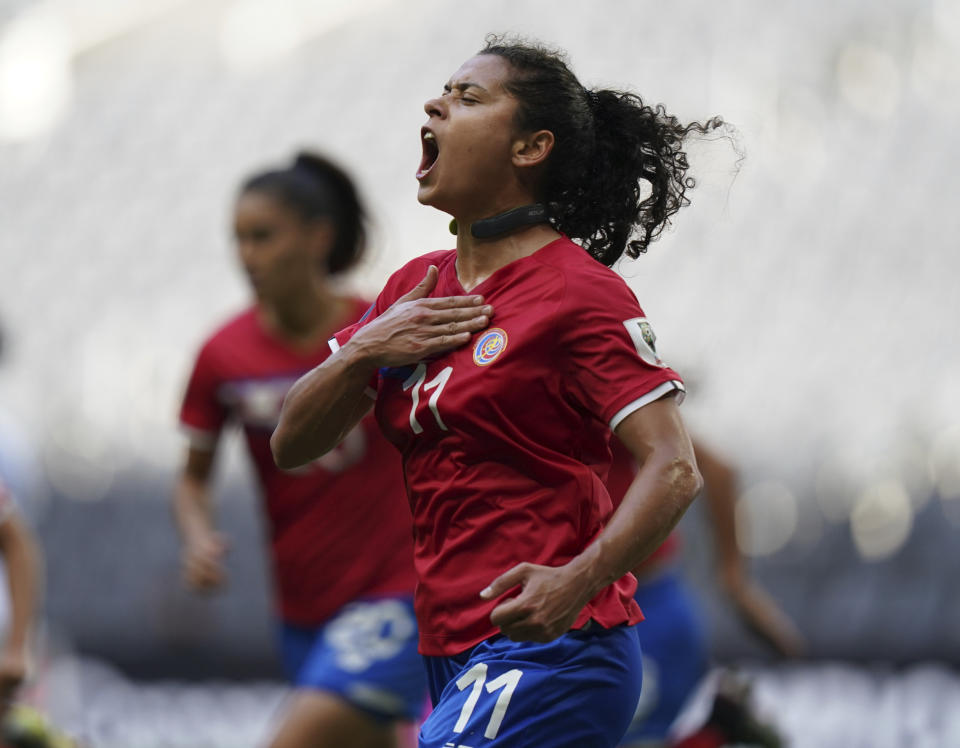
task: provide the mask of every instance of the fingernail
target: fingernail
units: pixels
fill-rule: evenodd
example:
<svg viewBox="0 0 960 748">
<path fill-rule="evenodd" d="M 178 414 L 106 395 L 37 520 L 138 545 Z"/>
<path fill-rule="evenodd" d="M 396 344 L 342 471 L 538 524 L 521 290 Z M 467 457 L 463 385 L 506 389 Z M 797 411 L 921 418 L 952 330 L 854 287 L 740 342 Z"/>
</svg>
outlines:
<svg viewBox="0 0 960 748">
<path fill-rule="evenodd" d="M 479 593 L 482 598 L 486 598 L 491 596 L 492 592 L 491 588 L 487 587 Z"/>
<path fill-rule="evenodd" d="M 481 310 L 481 312 L 485 315 L 489 315 L 491 314 L 493 310 L 492 306 L 488 305 L 485 305 Z"/>
<path fill-rule="evenodd" d="M 473 296 L 471 300 L 473 302 L 471 303 L 480 304 L 483 302 L 483 297 L 478 295 L 479 296 Z"/>
</svg>

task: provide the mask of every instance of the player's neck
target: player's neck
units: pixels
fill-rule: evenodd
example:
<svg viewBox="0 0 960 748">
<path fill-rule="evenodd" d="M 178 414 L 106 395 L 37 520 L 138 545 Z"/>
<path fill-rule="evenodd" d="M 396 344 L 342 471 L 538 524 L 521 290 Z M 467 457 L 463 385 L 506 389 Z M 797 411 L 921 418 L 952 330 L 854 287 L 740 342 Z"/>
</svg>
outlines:
<svg viewBox="0 0 960 748">
<path fill-rule="evenodd" d="M 260 316 L 266 328 L 275 336 L 294 346 L 312 347 L 320 338 L 324 338 L 337 321 L 344 317 L 349 301 L 336 295 L 326 284 L 317 284 L 306 292 L 260 303 Z"/>
<path fill-rule="evenodd" d="M 471 235 L 469 231 L 459 227 L 457 238 L 457 274 L 461 285 L 467 293 L 483 282 L 499 269 L 517 260 L 532 254 L 544 246 L 560 237 L 559 233 L 548 224 L 543 223 L 524 227 L 490 239 L 479 239 Z"/>
</svg>

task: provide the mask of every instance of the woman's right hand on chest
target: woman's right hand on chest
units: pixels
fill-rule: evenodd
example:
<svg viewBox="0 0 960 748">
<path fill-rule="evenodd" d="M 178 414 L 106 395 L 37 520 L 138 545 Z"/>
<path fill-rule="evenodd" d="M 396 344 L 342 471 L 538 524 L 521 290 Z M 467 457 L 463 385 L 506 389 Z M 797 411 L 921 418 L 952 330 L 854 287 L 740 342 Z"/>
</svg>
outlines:
<svg viewBox="0 0 960 748">
<path fill-rule="evenodd" d="M 377 367 L 407 365 L 421 360 L 429 356 L 451 350 L 467 343 L 473 334 L 486 328 L 493 313 L 492 306 L 484 304 L 483 296 L 475 295 L 428 297 L 437 284 L 438 269 L 431 265 L 422 281 L 388 308 L 383 314 L 357 331 L 350 342 L 357 354 Z"/>
</svg>

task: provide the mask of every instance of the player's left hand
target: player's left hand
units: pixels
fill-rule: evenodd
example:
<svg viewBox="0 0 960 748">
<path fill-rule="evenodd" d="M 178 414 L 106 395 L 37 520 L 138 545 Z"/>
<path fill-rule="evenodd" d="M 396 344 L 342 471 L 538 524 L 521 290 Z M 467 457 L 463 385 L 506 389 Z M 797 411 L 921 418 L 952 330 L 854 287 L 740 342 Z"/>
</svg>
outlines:
<svg viewBox="0 0 960 748">
<path fill-rule="evenodd" d="M 551 567 L 528 563 L 520 563 L 494 580 L 480 595 L 484 599 L 493 599 L 518 586 L 520 590 L 519 595 L 505 600 L 495 607 L 491 613 L 490 620 L 505 636 L 514 641 L 550 642 L 568 631 L 592 595 L 580 575 L 568 566 Z"/>
</svg>

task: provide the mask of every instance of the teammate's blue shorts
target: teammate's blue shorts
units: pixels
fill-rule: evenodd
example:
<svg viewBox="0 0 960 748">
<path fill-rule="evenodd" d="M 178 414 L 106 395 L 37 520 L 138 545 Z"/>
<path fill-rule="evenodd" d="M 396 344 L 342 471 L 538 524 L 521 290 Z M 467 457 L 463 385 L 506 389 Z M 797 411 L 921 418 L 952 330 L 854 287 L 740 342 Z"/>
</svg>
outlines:
<svg viewBox="0 0 960 748">
<path fill-rule="evenodd" d="M 411 596 L 402 596 L 358 600 L 345 606 L 322 626 L 304 627 L 284 623 L 281 627 L 281 646 L 283 662 L 289 678 L 296 687 L 313 688 L 335 693 L 352 705 L 379 719 L 416 719 L 422 714 L 426 690 L 426 674 L 422 657 L 417 651 L 417 632 Z"/>
<path fill-rule="evenodd" d="M 670 727 L 708 670 L 707 639 L 694 600 L 676 572 L 671 570 L 639 585 L 635 597 L 646 619 L 635 626 L 643 654 L 643 687 L 636 713 L 624 738 L 624 743 L 661 742 L 667 737 Z"/>
<path fill-rule="evenodd" d="M 419 748 L 614 748 L 626 729 L 637 705 L 641 682 L 641 655 L 633 626 L 622 626 L 606 629 L 594 624 L 584 630 L 572 631 L 550 643 L 515 642 L 498 635 L 459 655 L 451 657 L 425 657 L 434 710 L 420 728 Z"/>
</svg>

